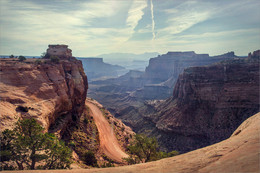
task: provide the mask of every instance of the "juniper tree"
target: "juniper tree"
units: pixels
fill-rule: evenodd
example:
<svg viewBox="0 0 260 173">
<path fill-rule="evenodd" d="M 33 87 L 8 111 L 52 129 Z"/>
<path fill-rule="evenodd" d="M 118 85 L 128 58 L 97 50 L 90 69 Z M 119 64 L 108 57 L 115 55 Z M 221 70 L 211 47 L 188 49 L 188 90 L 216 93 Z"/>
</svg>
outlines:
<svg viewBox="0 0 260 173">
<path fill-rule="evenodd" d="M 71 163 L 71 151 L 63 142 L 58 140 L 53 134 L 43 133 L 44 129 L 35 119 L 27 119 L 23 120 L 19 120 L 13 130 L 6 130 L 2 132 L 1 137 L 1 169 L 7 168 L 11 167 L 9 164 L 11 160 L 17 164 L 18 169 L 22 170 L 25 169 L 25 165 L 28 169 L 34 169 L 37 162 L 40 164 L 39 167 L 45 169 L 56 169 L 68 168 Z"/>
</svg>

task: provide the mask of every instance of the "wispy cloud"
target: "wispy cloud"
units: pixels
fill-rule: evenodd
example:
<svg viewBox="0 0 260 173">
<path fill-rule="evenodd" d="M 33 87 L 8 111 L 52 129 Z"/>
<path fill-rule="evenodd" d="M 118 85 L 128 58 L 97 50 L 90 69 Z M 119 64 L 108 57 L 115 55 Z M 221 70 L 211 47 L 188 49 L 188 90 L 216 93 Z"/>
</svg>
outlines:
<svg viewBox="0 0 260 173">
<path fill-rule="evenodd" d="M 131 28 L 133 34 L 134 30 L 138 24 L 138 23 L 142 18 L 142 17 L 144 14 L 143 10 L 147 7 L 147 0 L 134 0 L 131 7 L 128 12 L 128 16 L 126 22 L 127 26 Z"/>
<path fill-rule="evenodd" d="M 184 2 L 177 6 L 172 8 L 173 9 L 167 9 L 166 8 L 165 13 L 170 17 L 166 20 L 167 26 L 158 30 L 158 35 L 178 34 L 193 26 L 198 23 L 199 23 L 208 19 L 211 15 L 210 9 L 206 9 L 195 1 L 184 1 Z"/>
<path fill-rule="evenodd" d="M 51 1 L 29 0 L 0 0 L 0 54 L 9 54 L 38 55 L 46 49 L 48 44 L 62 43 L 68 44 L 73 51 L 73 56 L 94 56 L 99 54 L 122 51 L 127 52 L 141 53 L 151 51 L 163 52 L 178 50 L 204 50 L 204 53 L 221 51 L 238 47 L 237 50 L 247 53 L 249 48 L 255 48 L 260 46 L 259 38 L 260 32 L 259 12 L 258 8 L 260 4 L 260 0 L 252 0 L 248 1 L 240 0 L 232 0 L 228 1 L 224 0 L 213 1 L 207 0 L 170 0 L 164 1 L 158 0 L 82 0 L 78 1 L 68 0 L 55 0 Z"/>
<path fill-rule="evenodd" d="M 153 41 L 155 38 L 155 24 L 154 17 L 154 13 L 153 8 L 154 10 L 153 5 L 153 4 L 152 0 L 151 1 L 151 13 L 152 23 L 152 27 Z"/>
<path fill-rule="evenodd" d="M 183 13 L 182 15 L 176 16 L 175 17 L 168 20 L 169 26 L 162 29 L 158 32 L 165 32 L 171 34 L 177 34 L 182 32 L 189 28 L 198 23 L 207 20 L 210 15 L 210 13 L 206 11 L 205 12 L 201 12 L 193 11 L 195 12 L 190 12 L 185 14 Z"/>
</svg>

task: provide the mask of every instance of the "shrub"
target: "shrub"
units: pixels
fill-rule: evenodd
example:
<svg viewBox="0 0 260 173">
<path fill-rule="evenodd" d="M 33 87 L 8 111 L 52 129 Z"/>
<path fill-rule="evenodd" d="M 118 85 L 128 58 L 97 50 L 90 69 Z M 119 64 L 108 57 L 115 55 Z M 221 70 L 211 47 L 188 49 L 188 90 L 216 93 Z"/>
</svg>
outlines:
<svg viewBox="0 0 260 173">
<path fill-rule="evenodd" d="M 179 152 L 175 150 L 172 151 L 168 153 L 167 152 L 168 157 L 172 157 L 180 154 L 179 153 Z"/>
<path fill-rule="evenodd" d="M 84 118 L 83 122 L 86 124 L 88 124 L 89 120 L 86 118 Z"/>
<path fill-rule="evenodd" d="M 38 64 L 42 64 L 42 61 L 38 59 L 35 61 L 35 64 L 40 65 Z"/>
<path fill-rule="evenodd" d="M 112 163 L 110 162 L 106 162 L 108 163 L 103 163 L 105 164 L 101 165 L 101 168 L 111 167 L 115 167 L 116 166 Z"/>
<path fill-rule="evenodd" d="M 83 160 L 86 165 L 91 165 L 89 166 L 97 167 L 98 165 L 97 164 L 97 160 L 93 152 L 92 151 L 88 151 L 86 152 L 85 152 L 83 156 Z"/>
<path fill-rule="evenodd" d="M 43 52 L 40 57 L 43 58 L 47 57 L 46 56 L 46 52 Z"/>
<path fill-rule="evenodd" d="M 50 56 L 51 62 L 58 63 L 59 63 L 60 60 L 59 57 L 55 56 L 51 56 L 51 58 Z"/>
<path fill-rule="evenodd" d="M 19 61 L 21 62 L 26 60 L 26 58 L 25 57 L 20 55 L 18 58 Z"/>
</svg>

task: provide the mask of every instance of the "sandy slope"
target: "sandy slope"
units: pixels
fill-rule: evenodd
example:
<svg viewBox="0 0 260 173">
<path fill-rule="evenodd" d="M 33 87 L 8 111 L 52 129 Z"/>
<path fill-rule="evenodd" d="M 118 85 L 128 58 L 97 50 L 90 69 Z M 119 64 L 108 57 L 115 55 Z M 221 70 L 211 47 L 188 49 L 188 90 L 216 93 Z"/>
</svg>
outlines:
<svg viewBox="0 0 260 173">
<path fill-rule="evenodd" d="M 175 157 L 163 159 L 158 161 L 135 165 L 112 168 L 77 170 L 78 169 L 70 170 L 54 170 L 44 171 L 40 170 L 36 171 L 29 171 L 27 170 L 22 172 L 50 172 L 68 172 L 77 173 L 104 172 L 126 173 L 134 172 L 167 172 L 190 173 L 196 172 L 211 173 L 213 172 L 218 173 L 241 173 L 250 172 L 259 173 L 260 171 L 259 165 L 260 137 L 260 112 L 245 121 L 233 134 L 230 138 L 219 143 L 200 149 L 181 155 Z M 95 106 L 90 105 L 90 107 L 94 108 L 94 112 L 98 112 L 95 108 Z"/>
<path fill-rule="evenodd" d="M 101 148 L 108 157 L 118 162 L 122 162 L 122 158 L 127 157 L 129 156 L 124 152 L 122 151 L 112 128 L 106 119 L 103 114 L 97 106 L 92 103 L 88 101 L 86 101 L 86 104 L 90 109 L 95 122 L 98 129 L 100 141 L 100 144 Z"/>
</svg>

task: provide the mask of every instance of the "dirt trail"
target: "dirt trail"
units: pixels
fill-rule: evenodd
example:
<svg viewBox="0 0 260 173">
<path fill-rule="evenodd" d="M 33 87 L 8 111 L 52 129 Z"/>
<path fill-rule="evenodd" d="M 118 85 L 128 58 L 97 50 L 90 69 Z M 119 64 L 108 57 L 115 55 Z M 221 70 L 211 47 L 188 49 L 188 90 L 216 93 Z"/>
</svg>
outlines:
<svg viewBox="0 0 260 173">
<path fill-rule="evenodd" d="M 86 104 L 90 109 L 96 125 L 98 129 L 100 141 L 100 145 L 104 152 L 109 158 L 121 163 L 122 162 L 122 158 L 128 157 L 128 155 L 121 149 L 117 139 L 112 128 L 109 124 L 108 122 L 101 111 L 100 110 L 96 105 L 88 101 L 86 101 Z"/>
</svg>

